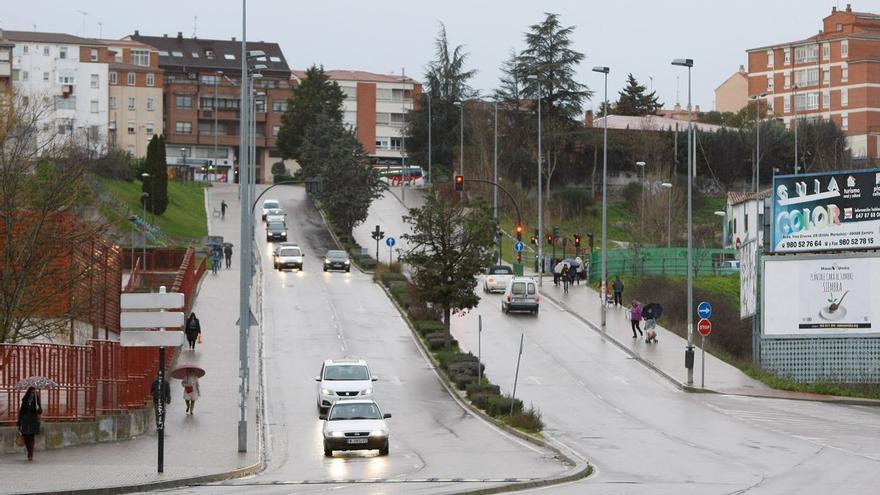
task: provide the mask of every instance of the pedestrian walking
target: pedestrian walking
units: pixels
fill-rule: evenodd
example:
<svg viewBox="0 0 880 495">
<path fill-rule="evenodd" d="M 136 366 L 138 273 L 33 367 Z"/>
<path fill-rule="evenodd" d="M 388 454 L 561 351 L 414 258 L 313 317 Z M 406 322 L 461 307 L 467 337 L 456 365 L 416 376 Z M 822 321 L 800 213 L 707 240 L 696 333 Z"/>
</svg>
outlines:
<svg viewBox="0 0 880 495">
<path fill-rule="evenodd" d="M 643 331 L 640 327 L 640 322 L 642 318 L 642 309 L 639 301 L 633 299 L 630 311 L 631 315 L 631 326 L 633 333 L 633 338 L 637 338 L 638 336 L 636 333 L 637 330 L 639 335 L 643 335 Z"/>
<path fill-rule="evenodd" d="M 581 257 L 576 257 L 575 260 L 577 263 L 574 276 L 575 275 L 574 279 L 578 286 L 583 277 L 584 269 L 584 263 Z"/>
<path fill-rule="evenodd" d="M 568 293 L 570 282 L 570 275 L 571 269 L 569 265 L 565 263 L 562 268 L 560 275 L 563 284 L 564 294 Z"/>
<path fill-rule="evenodd" d="M 215 276 L 217 274 L 219 269 L 222 262 L 222 252 L 220 248 L 212 250 L 212 272 Z"/>
<path fill-rule="evenodd" d="M 194 350 L 198 339 L 201 334 L 200 322 L 194 312 L 191 313 L 186 322 L 184 331 L 189 345 L 190 350 Z"/>
<path fill-rule="evenodd" d="M 622 305 L 622 295 L 624 288 L 624 284 L 620 279 L 618 274 L 612 284 L 613 291 L 614 297 L 614 304 L 617 306 Z"/>
<path fill-rule="evenodd" d="M 225 219 L 225 213 L 228 206 L 224 199 L 223 201 L 222 199 L 220 207 L 221 211 L 221 219 Z"/>
<path fill-rule="evenodd" d="M 561 261 L 556 262 L 555 258 L 554 260 L 555 264 L 553 269 L 554 283 L 555 286 L 558 286 L 561 274 L 563 269 L 566 264 Z"/>
<path fill-rule="evenodd" d="M 165 413 L 165 406 L 171 403 L 171 395 L 170 386 L 167 380 L 160 381 L 159 377 L 157 375 L 151 386 L 151 393 L 157 426 L 161 423 L 164 423 Z M 160 394 L 164 399 L 164 403 L 160 414 Z"/>
<path fill-rule="evenodd" d="M 27 461 L 33 461 L 35 442 L 35 436 L 40 433 L 40 416 L 42 412 L 39 395 L 34 387 L 29 387 L 26 391 L 21 403 L 17 423 L 19 433 L 23 438 L 27 453 Z"/>
<path fill-rule="evenodd" d="M 187 407 L 186 412 L 188 414 L 193 414 L 195 402 L 197 401 L 200 396 L 199 380 L 196 372 L 192 370 L 188 370 L 185 376 L 182 380 L 181 384 L 183 388 L 183 397 Z"/>
<path fill-rule="evenodd" d="M 232 255 L 232 246 L 230 243 L 226 243 L 228 244 L 225 244 L 223 249 L 226 265 L 226 269 L 230 269 L 231 267 Z"/>
</svg>

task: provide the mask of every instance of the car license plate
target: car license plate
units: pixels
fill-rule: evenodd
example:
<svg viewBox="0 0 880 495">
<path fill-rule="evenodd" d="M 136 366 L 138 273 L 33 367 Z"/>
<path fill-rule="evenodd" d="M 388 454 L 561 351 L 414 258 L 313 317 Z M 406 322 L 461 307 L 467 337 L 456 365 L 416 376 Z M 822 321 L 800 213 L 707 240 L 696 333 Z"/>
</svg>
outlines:
<svg viewBox="0 0 880 495">
<path fill-rule="evenodd" d="M 364 444 L 368 443 L 368 439 L 366 438 L 349 438 L 351 439 L 347 439 L 347 443 L 350 444 Z"/>
</svg>

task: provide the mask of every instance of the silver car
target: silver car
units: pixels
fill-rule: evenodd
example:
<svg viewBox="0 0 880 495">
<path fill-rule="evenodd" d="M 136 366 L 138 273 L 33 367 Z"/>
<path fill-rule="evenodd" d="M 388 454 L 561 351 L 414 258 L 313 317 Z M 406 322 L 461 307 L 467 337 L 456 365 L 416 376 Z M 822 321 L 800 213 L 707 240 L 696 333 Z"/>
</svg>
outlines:
<svg viewBox="0 0 880 495">
<path fill-rule="evenodd" d="M 316 376 L 317 388 L 317 406 L 320 413 L 334 404 L 337 400 L 345 398 L 365 398 L 373 396 L 373 382 L 379 379 L 371 374 L 369 366 L 363 359 L 337 359 L 335 360 L 325 360 L 322 366 L 320 375 Z"/>
<path fill-rule="evenodd" d="M 265 221 L 269 210 L 280 209 L 281 207 L 280 201 L 276 199 L 267 199 L 263 201 L 261 211 L 262 215 L 262 219 Z"/>
<path fill-rule="evenodd" d="M 391 418 L 391 414 L 382 412 L 377 403 L 372 399 L 338 400 L 329 410 L 327 414 L 319 416 L 324 422 L 322 430 L 324 455 L 330 458 L 335 450 L 378 450 L 380 456 L 387 456 L 389 452 L 389 429 L 385 419 Z"/>
</svg>

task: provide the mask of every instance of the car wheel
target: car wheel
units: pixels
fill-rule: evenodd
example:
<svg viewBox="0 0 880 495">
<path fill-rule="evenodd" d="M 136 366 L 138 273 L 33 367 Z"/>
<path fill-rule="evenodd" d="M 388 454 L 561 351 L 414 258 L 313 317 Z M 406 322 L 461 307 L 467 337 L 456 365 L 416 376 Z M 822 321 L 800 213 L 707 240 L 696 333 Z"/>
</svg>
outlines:
<svg viewBox="0 0 880 495">
<path fill-rule="evenodd" d="M 324 456 L 327 457 L 332 457 L 333 454 L 331 449 L 328 449 L 328 448 L 325 444 L 324 449 Z"/>
<path fill-rule="evenodd" d="M 328 270 L 328 269 L 325 265 L 323 268 L 324 273 L 325 272 L 329 271 Z"/>
<path fill-rule="evenodd" d="M 348 268 L 346 268 L 345 272 L 348 273 L 350 272 L 350 267 Z"/>
<path fill-rule="evenodd" d="M 484 293 L 489 293 L 489 291 L 487 285 L 484 284 L 483 289 Z"/>
<path fill-rule="evenodd" d="M 502 313 L 507 313 L 508 311 L 503 302 L 501 306 Z"/>
<path fill-rule="evenodd" d="M 537 316 L 539 312 L 539 307 L 535 307 L 534 311 L 534 315 L 536 315 Z"/>
<path fill-rule="evenodd" d="M 379 455 L 382 456 L 388 456 L 389 454 L 389 447 L 390 449 L 389 442 L 388 443 L 387 441 L 383 448 L 379 448 Z"/>
</svg>

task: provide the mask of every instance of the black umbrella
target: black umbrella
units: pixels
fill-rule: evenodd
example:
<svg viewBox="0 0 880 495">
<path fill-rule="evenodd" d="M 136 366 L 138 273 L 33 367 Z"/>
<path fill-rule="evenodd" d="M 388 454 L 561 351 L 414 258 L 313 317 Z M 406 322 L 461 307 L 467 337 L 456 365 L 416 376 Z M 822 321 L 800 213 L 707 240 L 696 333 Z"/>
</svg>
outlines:
<svg viewBox="0 0 880 495">
<path fill-rule="evenodd" d="M 657 303 L 650 303 L 644 307 L 642 313 L 645 318 L 650 319 L 658 319 L 661 315 L 663 311 L 662 306 Z"/>
</svg>

